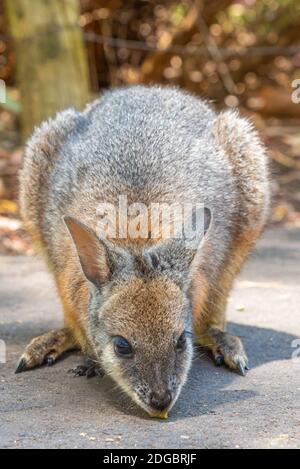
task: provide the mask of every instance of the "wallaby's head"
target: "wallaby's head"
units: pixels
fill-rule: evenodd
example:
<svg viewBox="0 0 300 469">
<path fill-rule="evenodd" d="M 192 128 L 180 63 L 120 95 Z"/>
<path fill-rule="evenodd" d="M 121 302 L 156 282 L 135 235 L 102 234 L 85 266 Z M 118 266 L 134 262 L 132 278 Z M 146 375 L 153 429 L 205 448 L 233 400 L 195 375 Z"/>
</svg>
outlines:
<svg viewBox="0 0 300 469">
<path fill-rule="evenodd" d="M 138 253 L 119 247 L 106 240 L 99 239 L 94 232 L 73 218 L 67 216 L 65 220 L 75 244 L 83 273 L 91 283 L 88 335 L 93 348 L 94 358 L 100 362 L 103 368 L 132 399 L 152 416 L 161 416 L 173 406 L 186 379 L 192 357 L 192 313 L 188 293 L 191 277 L 191 268 L 197 249 L 187 249 L 183 240 L 174 239 L 146 248 Z M 205 225 L 207 230 L 210 219 L 210 213 Z"/>
</svg>

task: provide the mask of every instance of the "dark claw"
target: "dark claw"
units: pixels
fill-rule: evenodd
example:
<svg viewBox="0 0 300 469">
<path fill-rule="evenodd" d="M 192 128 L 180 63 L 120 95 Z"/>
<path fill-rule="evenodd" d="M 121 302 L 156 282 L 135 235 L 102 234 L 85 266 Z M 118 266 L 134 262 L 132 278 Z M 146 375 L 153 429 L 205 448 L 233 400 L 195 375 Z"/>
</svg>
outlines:
<svg viewBox="0 0 300 469">
<path fill-rule="evenodd" d="M 89 358 L 88 358 L 84 361 L 85 365 L 79 365 L 75 367 L 72 369 L 68 370 L 68 373 L 72 373 L 75 377 L 80 377 L 84 376 L 88 379 L 92 378 L 96 376 L 103 377 L 104 373 L 99 364 L 95 363 L 95 361 Z"/>
<path fill-rule="evenodd" d="M 50 367 L 54 365 L 55 361 L 53 357 L 47 357 L 46 360 L 46 365 Z"/>
<path fill-rule="evenodd" d="M 89 366 L 91 367 L 87 368 L 86 375 L 87 379 L 89 379 L 95 377 L 96 375 L 97 374 L 94 366 Z"/>
<path fill-rule="evenodd" d="M 224 365 L 224 359 L 222 355 L 219 355 L 215 357 L 215 365 L 219 367 L 220 366 Z"/>
<path fill-rule="evenodd" d="M 22 372 L 27 371 L 28 368 L 27 365 L 26 361 L 23 357 L 23 359 L 21 359 L 19 363 L 15 372 L 15 374 L 18 374 Z"/>
<path fill-rule="evenodd" d="M 243 376 L 247 375 L 246 374 L 246 372 L 244 366 L 240 363 L 238 363 L 237 367 L 239 371 L 239 373 Z"/>
<path fill-rule="evenodd" d="M 81 366 L 81 365 L 69 370 L 68 369 L 68 373 L 72 373 L 74 376 L 75 377 L 79 377 L 86 376 L 88 368 L 85 366 Z"/>
<path fill-rule="evenodd" d="M 250 369 L 249 365 L 246 365 L 245 368 L 246 371 L 249 371 Z"/>
</svg>

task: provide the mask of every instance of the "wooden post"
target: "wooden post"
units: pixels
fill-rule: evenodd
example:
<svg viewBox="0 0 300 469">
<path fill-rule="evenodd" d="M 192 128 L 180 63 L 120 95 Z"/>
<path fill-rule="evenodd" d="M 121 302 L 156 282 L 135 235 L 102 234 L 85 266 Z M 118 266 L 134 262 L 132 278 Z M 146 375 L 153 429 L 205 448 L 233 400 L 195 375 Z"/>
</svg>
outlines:
<svg viewBox="0 0 300 469">
<path fill-rule="evenodd" d="M 78 23 L 79 19 L 79 0 L 5 0 L 6 12 L 10 30 L 15 42 L 16 50 L 16 61 L 18 80 L 21 94 L 22 112 L 21 120 L 23 137 L 25 138 L 32 132 L 33 128 L 43 120 L 52 116 L 59 110 L 72 106 L 82 108 L 89 99 L 89 77 L 87 59 L 81 30 Z"/>
</svg>

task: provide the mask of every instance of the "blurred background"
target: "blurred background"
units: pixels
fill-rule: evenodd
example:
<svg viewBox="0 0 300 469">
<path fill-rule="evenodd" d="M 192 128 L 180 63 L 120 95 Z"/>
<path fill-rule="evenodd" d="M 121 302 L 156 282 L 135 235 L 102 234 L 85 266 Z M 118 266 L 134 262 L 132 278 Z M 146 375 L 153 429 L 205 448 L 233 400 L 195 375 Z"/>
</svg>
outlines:
<svg viewBox="0 0 300 469">
<path fill-rule="evenodd" d="M 31 249 L 23 232 L 18 210 L 17 195 L 18 190 L 17 173 L 22 161 L 24 143 L 36 125 L 59 110 L 72 105 L 81 108 L 106 88 L 140 83 L 151 84 L 156 83 L 179 86 L 209 100 L 219 109 L 238 107 L 243 114 L 251 117 L 268 147 L 273 184 L 273 204 L 270 224 L 300 225 L 300 104 L 291 99 L 300 76 L 300 0 L 188 0 L 184 1 L 102 0 L 0 0 L 0 253 L 10 254 L 31 253 Z"/>
</svg>

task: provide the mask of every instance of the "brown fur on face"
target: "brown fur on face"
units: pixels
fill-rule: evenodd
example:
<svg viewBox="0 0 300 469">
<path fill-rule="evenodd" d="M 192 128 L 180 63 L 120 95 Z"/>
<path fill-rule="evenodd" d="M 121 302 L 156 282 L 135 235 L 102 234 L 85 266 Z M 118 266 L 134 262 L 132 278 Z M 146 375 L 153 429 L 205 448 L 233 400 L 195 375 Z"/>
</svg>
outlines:
<svg viewBox="0 0 300 469">
<path fill-rule="evenodd" d="M 187 250 L 183 240 L 174 240 L 141 249 L 126 249 L 106 239 L 98 238 L 93 230 L 71 217 L 66 217 L 65 221 L 74 242 L 73 249 L 70 253 L 70 267 L 61 277 L 68 277 L 69 289 L 62 296 L 79 305 L 83 302 L 76 300 L 79 290 L 86 287 L 80 281 L 80 272 L 73 270 L 71 266 L 80 264 L 82 272 L 89 281 L 89 301 L 81 306 L 80 319 L 85 318 L 86 344 L 80 346 L 100 362 L 104 370 L 142 407 L 152 415 L 160 407 L 169 408 L 174 404 L 185 381 L 191 361 L 192 351 L 191 337 L 187 337 L 186 331 L 191 334 L 192 323 L 191 306 L 188 297 L 189 271 L 198 247 Z M 133 351 L 131 358 L 120 356 L 115 348 L 115 340 L 120 337 L 128 341 Z M 178 340 L 184 334 L 184 348 L 178 349 Z M 76 327 L 78 332 L 81 328 L 80 320 Z M 64 282 L 58 281 L 60 288 L 64 287 Z M 155 393 L 156 408 L 152 401 Z M 73 260 L 73 254 L 79 256 Z M 80 292 L 78 299 L 83 297 Z"/>
<path fill-rule="evenodd" d="M 172 395 L 171 407 L 175 402 L 186 379 L 192 356 L 192 340 L 188 338 L 186 351 L 176 351 L 176 346 L 178 339 L 183 332 L 191 328 L 190 319 L 191 319 L 189 302 L 182 290 L 173 282 L 163 276 L 152 280 L 134 278 L 129 281 L 106 293 L 103 299 L 99 299 L 99 292 L 94 292 L 102 306 L 97 308 L 97 300 L 91 302 L 90 315 L 90 334 L 96 358 L 101 360 L 102 366 L 123 389 L 127 394 L 149 413 L 153 412 L 149 400 L 152 392 L 162 394 L 168 389 Z M 131 344 L 135 355 L 131 358 L 117 357 L 112 340 L 115 336 L 122 336 Z"/>
</svg>

